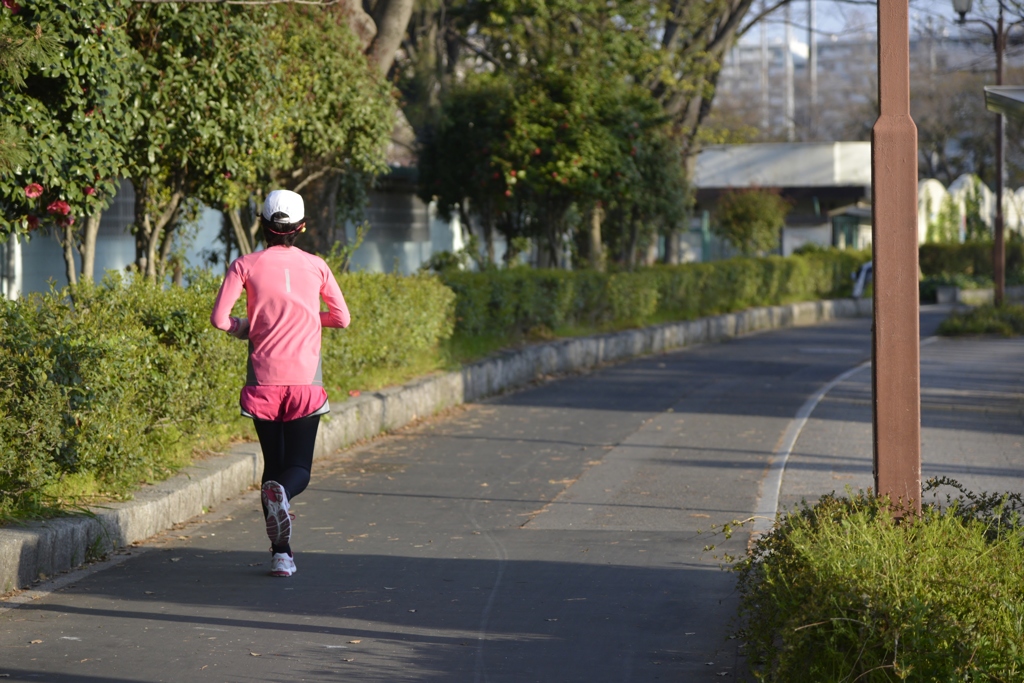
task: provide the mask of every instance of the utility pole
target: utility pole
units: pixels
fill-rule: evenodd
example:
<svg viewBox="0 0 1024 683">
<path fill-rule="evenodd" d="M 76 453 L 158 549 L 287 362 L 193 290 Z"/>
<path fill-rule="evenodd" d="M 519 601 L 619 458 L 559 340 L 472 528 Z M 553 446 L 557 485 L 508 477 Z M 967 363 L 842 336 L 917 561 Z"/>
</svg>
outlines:
<svg viewBox="0 0 1024 683">
<path fill-rule="evenodd" d="M 809 94 L 809 134 L 812 139 L 817 139 L 818 109 L 818 88 L 817 77 L 818 63 L 816 32 L 816 0 L 808 0 L 808 62 Z"/>
<path fill-rule="evenodd" d="M 793 37 L 791 15 L 791 6 L 788 2 L 785 6 L 785 43 L 783 52 L 785 71 L 785 125 L 787 141 L 791 142 L 795 141 L 795 117 L 794 94 L 794 69 L 792 49 Z"/>
<path fill-rule="evenodd" d="M 771 124 L 770 115 L 769 65 L 768 52 L 768 30 L 766 18 L 762 18 L 760 22 L 760 35 L 761 43 L 760 48 L 761 70 L 761 126 L 763 135 L 767 133 Z M 767 0 L 762 0 L 761 5 L 762 14 L 766 8 Z"/>
<path fill-rule="evenodd" d="M 876 493 L 916 513 L 920 513 L 921 484 L 920 435 L 921 430 L 917 207 L 917 130 L 910 113 L 909 21 L 907 0 L 878 0 L 878 78 L 879 116 L 872 130 L 872 155 L 873 315 L 872 388 L 874 447 L 874 477 Z"/>
</svg>

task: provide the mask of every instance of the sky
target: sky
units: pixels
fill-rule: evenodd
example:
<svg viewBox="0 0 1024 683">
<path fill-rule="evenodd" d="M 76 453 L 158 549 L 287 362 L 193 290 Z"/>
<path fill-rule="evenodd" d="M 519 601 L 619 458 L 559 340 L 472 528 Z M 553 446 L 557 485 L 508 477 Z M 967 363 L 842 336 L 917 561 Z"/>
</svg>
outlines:
<svg viewBox="0 0 1024 683">
<path fill-rule="evenodd" d="M 876 7 L 865 0 L 855 0 L 844 2 L 833 0 L 816 0 L 816 26 L 819 40 L 825 40 L 834 35 L 838 37 L 851 37 L 859 33 L 873 35 L 875 31 Z M 910 21 L 912 30 L 924 28 L 929 20 L 936 26 L 950 26 L 956 17 L 950 0 L 911 0 Z M 794 39 L 806 43 L 808 20 L 808 0 L 793 0 L 791 10 Z M 767 18 L 769 40 L 782 40 L 784 33 L 784 10 L 778 10 Z M 760 31 L 755 27 L 743 37 L 744 42 L 760 42 Z M 755 0 L 753 11 L 757 11 L 760 6 L 760 0 Z"/>
</svg>

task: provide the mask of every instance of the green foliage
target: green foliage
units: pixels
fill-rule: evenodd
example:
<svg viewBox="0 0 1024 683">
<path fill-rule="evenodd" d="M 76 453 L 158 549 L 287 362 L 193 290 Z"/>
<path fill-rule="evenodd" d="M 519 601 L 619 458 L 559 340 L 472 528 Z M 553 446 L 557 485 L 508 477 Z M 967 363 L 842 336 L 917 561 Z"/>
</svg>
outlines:
<svg viewBox="0 0 1024 683">
<path fill-rule="evenodd" d="M 75 289 L 76 304 L 71 307 L 64 292 L 53 292 L 17 302 L 4 302 L 0 314 L 0 367 L 4 367 L 0 398 L 3 435 L 0 456 L 0 514 L 45 503 L 48 485 L 68 476 L 88 473 L 107 491 L 118 495 L 142 479 L 158 478 L 187 461 L 203 427 L 237 419 L 231 405 L 244 374 L 244 350 L 207 324 L 214 285 L 212 278 L 189 289 L 165 292 L 140 282 L 122 283 L 110 278 L 101 286 L 81 286 Z"/>
<path fill-rule="evenodd" d="M 59 61 L 59 44 L 53 37 L 42 33 L 42 26 L 37 24 L 35 32 L 13 22 L 0 20 L 0 81 L 13 89 L 22 89 L 25 85 L 24 74 L 33 68 L 51 67 Z M 10 173 L 20 166 L 29 162 L 32 157 L 26 148 L 25 131 L 5 120 L 0 126 L 0 174 Z"/>
<path fill-rule="evenodd" d="M 143 64 L 143 71 L 133 105 L 142 123 L 128 153 L 128 173 L 136 190 L 136 233 L 138 266 L 153 279 L 164 267 L 185 200 L 201 201 L 212 206 L 238 206 L 244 199 L 244 190 L 257 184 L 265 168 L 281 166 L 289 151 L 278 94 L 274 44 L 267 37 L 273 27 L 271 10 L 208 4 L 134 4 L 125 29 Z"/>
<path fill-rule="evenodd" d="M 609 275 L 588 270 L 568 272 L 548 270 L 514 269 L 480 273 L 444 271 L 440 278 L 456 292 L 456 331 L 462 335 L 501 334 L 523 335 L 540 326 L 554 331 L 564 326 L 585 325 L 614 328 L 646 324 L 654 320 L 687 319 L 741 310 L 749 307 L 849 295 L 851 287 L 850 275 L 869 255 L 845 251 L 831 251 L 793 257 L 742 258 L 707 263 L 666 266 Z"/>
<path fill-rule="evenodd" d="M 369 65 L 348 25 L 348 12 L 343 8 L 319 8 L 284 5 L 274 7 L 272 35 L 277 44 L 280 84 L 274 96 L 276 110 L 286 112 L 285 132 L 292 146 L 287 164 L 273 170 L 285 176 L 298 169 L 305 174 L 333 167 L 352 173 L 374 174 L 386 171 L 385 152 L 394 124 L 394 102 L 388 82 Z"/>
<path fill-rule="evenodd" d="M 1024 333 L 1024 305 L 1004 303 L 1000 308 L 990 305 L 980 306 L 966 312 L 955 312 L 942 322 L 939 328 L 939 333 L 948 336 L 987 334 L 1007 337 L 1018 336 Z"/>
<path fill-rule="evenodd" d="M 728 191 L 719 199 L 714 212 L 712 231 L 745 255 L 750 256 L 769 253 L 778 247 L 779 234 L 790 206 L 776 191 L 757 189 Z"/>
<path fill-rule="evenodd" d="M 992 240 L 992 232 L 981 216 L 981 180 L 976 175 L 972 179 L 971 190 L 964 195 L 965 242 L 986 242 Z"/>
<path fill-rule="evenodd" d="M 410 364 L 419 354 L 436 349 L 439 342 L 450 337 L 453 330 L 454 294 L 435 277 L 423 274 L 411 277 L 366 273 L 341 274 L 338 280 L 353 315 L 353 324 L 346 331 L 325 330 L 322 350 L 325 374 L 335 386 L 343 387 L 350 378 L 371 368 L 395 368 Z"/>
<path fill-rule="evenodd" d="M 960 211 L 950 195 L 946 195 L 943 199 L 939 212 L 934 220 L 928 223 L 926 234 L 926 243 L 958 243 L 960 239 Z M 930 208 L 925 214 L 930 214 Z"/>
<path fill-rule="evenodd" d="M 959 274 L 993 278 L 993 263 L 992 250 L 993 246 L 991 242 L 971 242 L 960 244 L 922 244 L 919 248 L 919 263 L 922 276 L 954 275 Z M 1008 239 L 1005 243 L 1006 271 L 1008 275 L 1024 270 L 1024 242 Z"/>
<path fill-rule="evenodd" d="M 889 502 L 872 495 L 860 493 L 844 498 L 828 495 L 781 518 L 771 533 L 756 540 L 738 569 L 742 616 L 750 661 L 758 680 L 794 683 L 829 681 L 1016 681 L 1024 679 L 1024 599 L 1019 578 L 1024 574 L 1024 527 L 1019 496 L 965 496 L 944 506 L 926 506 L 920 518 L 895 522 Z"/>
<path fill-rule="evenodd" d="M 630 230 L 637 224 L 679 223 L 687 196 L 681 159 L 667 129 L 667 117 L 638 75 L 661 59 L 644 28 L 652 18 L 651 8 L 636 3 L 515 0 L 480 4 L 480 17 L 487 17 L 477 36 L 490 49 L 496 69 L 472 74 L 447 90 L 421 156 L 422 197 L 436 197 L 443 213 L 460 206 L 464 214 L 476 216 L 487 231 L 496 227 L 510 240 L 520 236 L 539 238 L 539 244 L 552 258 L 573 226 L 566 224 L 566 213 L 574 203 L 584 211 L 599 201 L 611 206 L 626 218 L 611 224 Z"/>
<path fill-rule="evenodd" d="M 135 133 L 137 119 L 128 100 L 137 83 L 138 63 L 122 29 L 130 2 L 126 0 L 99 0 L 69 4 L 58 0 L 28 0 L 16 14 L 6 9 L 0 12 L 0 56 L 2 64 L 0 95 L 0 119 L 3 123 L 4 154 L 14 150 L 14 167 L 0 170 L 0 238 L 11 233 L 23 233 L 44 224 L 83 225 L 82 217 L 91 215 L 106 207 L 117 186 L 116 179 L 124 173 L 126 146 Z"/>
<path fill-rule="evenodd" d="M 140 278 L 126 281 L 111 275 L 100 285 L 75 287 L 73 306 L 64 290 L 15 302 L 0 301 L 0 518 L 46 507 L 72 506 L 79 501 L 55 499 L 65 481 L 92 481 L 91 490 L 108 495 L 125 495 L 139 482 L 162 478 L 190 460 L 194 449 L 210 442 L 210 437 L 246 434 L 247 422 L 238 417 L 238 393 L 245 380 L 246 345 L 209 325 L 209 315 L 221 279 L 206 273 L 193 274 L 189 287 L 162 289 Z M 355 316 L 350 329 L 323 331 L 324 376 L 333 390 L 368 368 L 396 368 L 417 360 L 417 355 L 434 350 L 452 331 L 452 293 L 432 277 L 404 278 L 386 275 L 342 274 L 340 283 Z M 242 302 L 236 313 L 245 315 Z"/>
</svg>

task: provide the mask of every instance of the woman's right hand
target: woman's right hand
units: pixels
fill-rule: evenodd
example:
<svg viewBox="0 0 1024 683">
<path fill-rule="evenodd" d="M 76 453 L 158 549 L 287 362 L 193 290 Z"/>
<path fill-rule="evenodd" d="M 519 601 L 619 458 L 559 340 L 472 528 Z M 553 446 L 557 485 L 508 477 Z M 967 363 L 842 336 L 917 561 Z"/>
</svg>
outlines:
<svg viewBox="0 0 1024 683">
<path fill-rule="evenodd" d="M 228 334 L 239 339 L 248 340 L 249 336 L 249 320 L 246 318 L 239 318 L 231 317 L 231 327 L 228 331 Z"/>
</svg>

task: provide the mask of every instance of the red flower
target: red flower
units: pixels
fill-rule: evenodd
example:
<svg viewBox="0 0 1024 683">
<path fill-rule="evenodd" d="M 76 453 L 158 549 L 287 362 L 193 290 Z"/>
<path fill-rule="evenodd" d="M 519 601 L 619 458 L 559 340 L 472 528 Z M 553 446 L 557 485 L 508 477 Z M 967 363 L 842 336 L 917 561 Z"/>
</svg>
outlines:
<svg viewBox="0 0 1024 683">
<path fill-rule="evenodd" d="M 85 195 L 89 196 L 93 196 L 95 193 L 95 188 L 90 186 L 88 186 L 83 189 Z"/>
<path fill-rule="evenodd" d="M 517 173 L 517 171 L 513 169 L 510 172 L 511 177 L 516 177 Z"/>
<path fill-rule="evenodd" d="M 18 13 L 20 11 L 20 7 L 16 1 L 12 0 L 3 0 L 3 5 L 8 9 L 14 14 Z"/>
<path fill-rule="evenodd" d="M 507 197 L 511 197 L 512 195 L 512 191 L 510 190 L 506 190 L 505 192 L 505 196 Z"/>
<path fill-rule="evenodd" d="M 58 220 L 58 224 L 62 226 L 68 226 L 73 225 L 75 221 L 74 217 L 70 216 L 63 216 Z"/>
<path fill-rule="evenodd" d="M 538 146 L 533 152 L 534 156 L 538 156 L 541 154 L 541 150 Z"/>
<path fill-rule="evenodd" d="M 47 206 L 47 211 L 53 214 L 58 214 L 66 216 L 70 211 L 70 207 L 68 203 L 58 199 Z"/>
<path fill-rule="evenodd" d="M 229 179 L 233 176 L 232 175 L 230 172 L 225 172 L 223 175 L 224 178 Z"/>
<path fill-rule="evenodd" d="M 44 190 L 42 186 L 38 183 L 31 183 L 24 188 L 26 196 L 33 199 L 41 196 Z"/>
<path fill-rule="evenodd" d="M 38 217 L 34 215 L 27 215 L 27 221 L 29 230 L 32 231 L 38 229 L 40 222 Z"/>
</svg>

